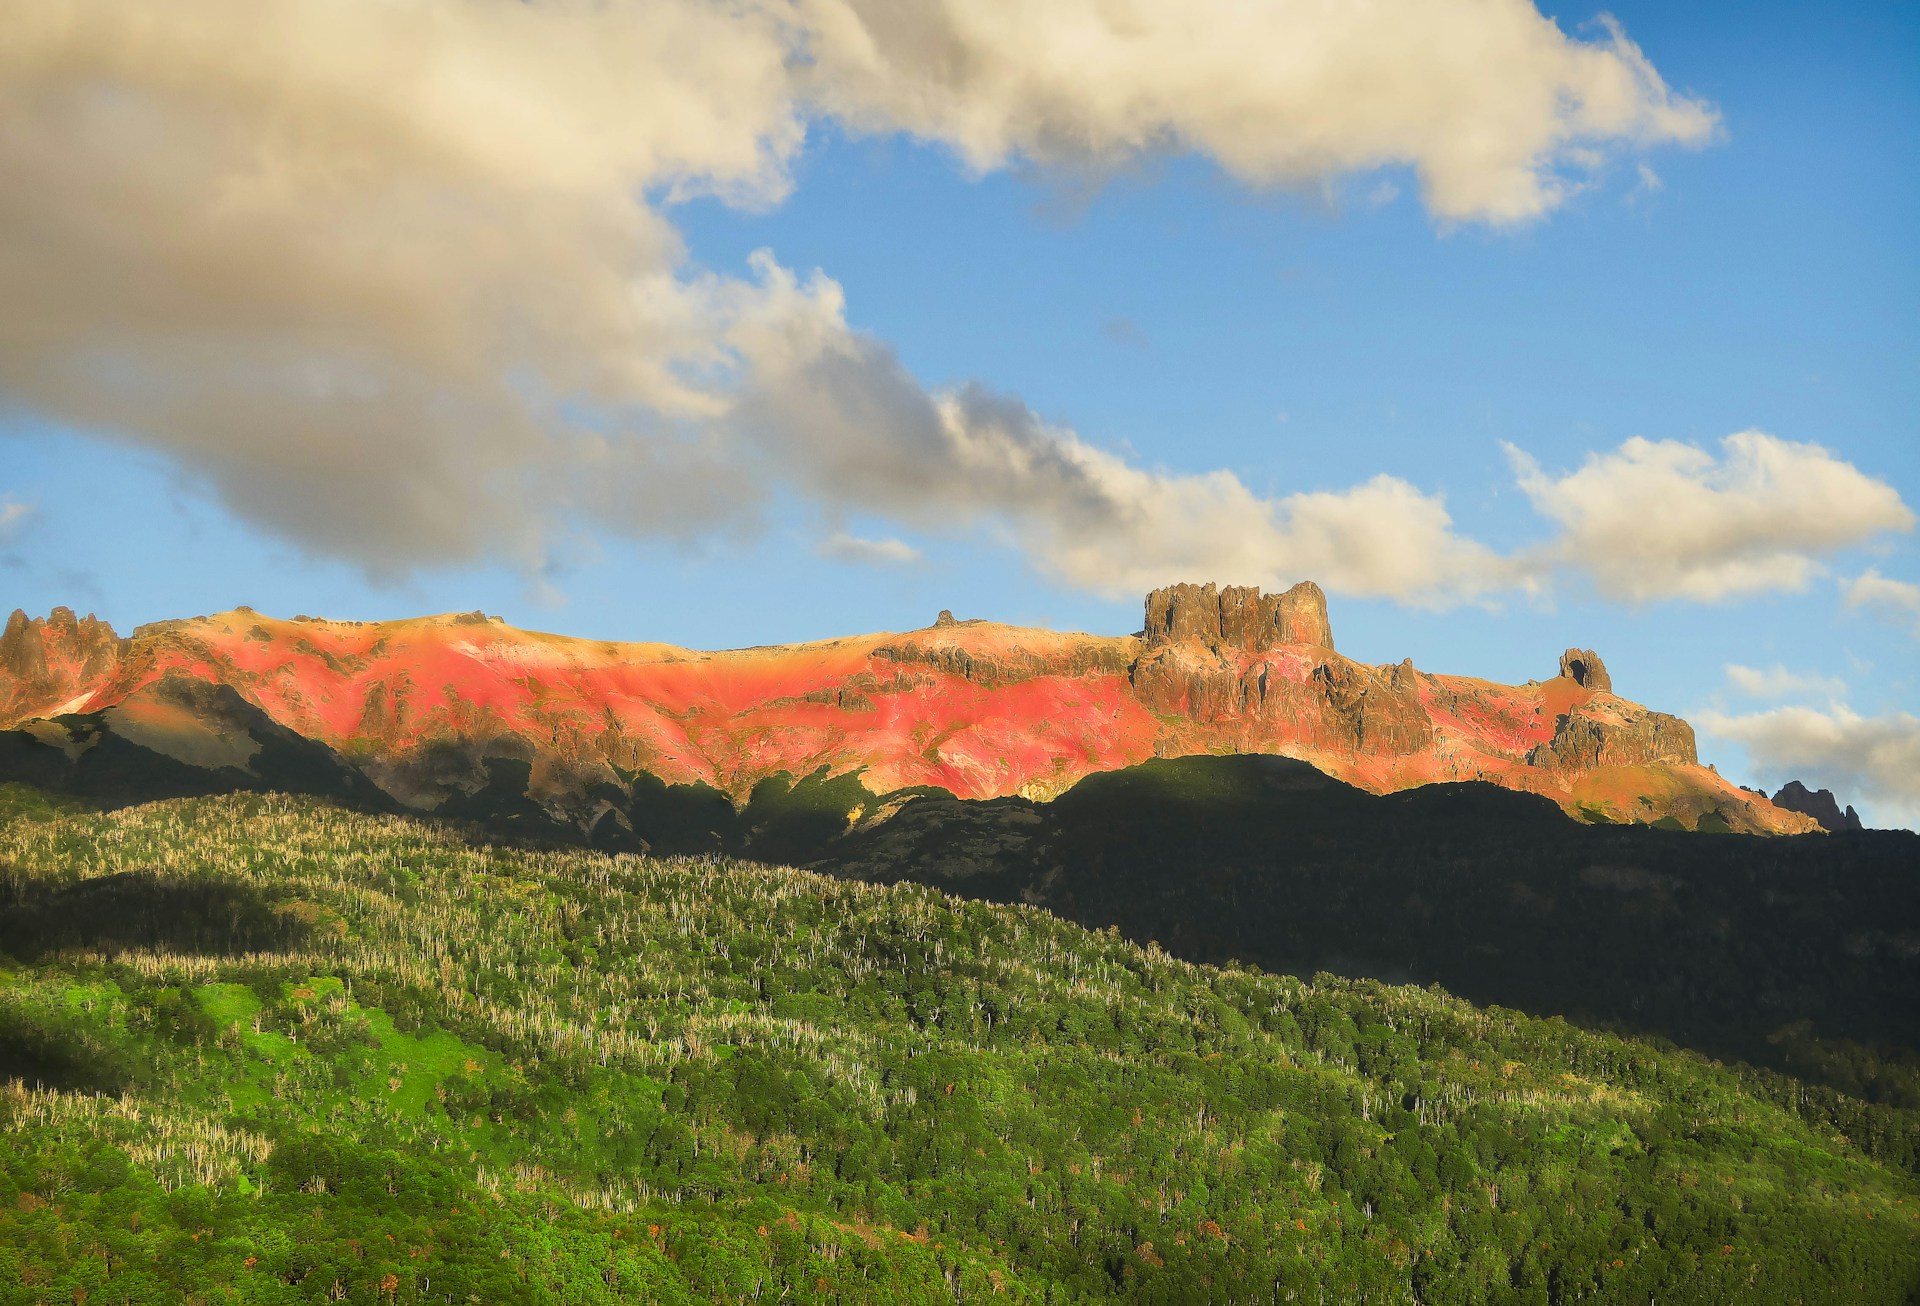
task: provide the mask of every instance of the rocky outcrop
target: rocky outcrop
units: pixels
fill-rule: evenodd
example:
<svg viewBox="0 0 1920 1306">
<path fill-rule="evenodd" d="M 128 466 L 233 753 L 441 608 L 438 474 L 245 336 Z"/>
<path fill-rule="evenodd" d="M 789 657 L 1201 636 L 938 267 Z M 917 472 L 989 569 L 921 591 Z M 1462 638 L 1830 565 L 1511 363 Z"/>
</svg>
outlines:
<svg viewBox="0 0 1920 1306">
<path fill-rule="evenodd" d="M 1213 584 L 1182 583 L 1153 590 L 1146 598 L 1143 637 L 1150 646 L 1191 642 L 1218 645 L 1220 633 L 1218 588 Z"/>
<path fill-rule="evenodd" d="M 1850 804 L 1843 811 L 1835 795 L 1828 789 L 1811 790 L 1799 781 L 1794 780 L 1785 785 L 1771 800 L 1775 806 L 1812 817 L 1827 832 L 1855 831 L 1863 829 L 1863 822 Z"/>
<path fill-rule="evenodd" d="M 907 637 L 874 648 L 871 657 L 893 663 L 923 667 L 985 687 L 1015 684 L 1043 676 L 1076 676 L 1123 673 L 1129 665 L 1125 650 L 1117 641 L 1091 642 L 1064 649 L 1009 647 L 970 647 L 964 642 Z"/>
<path fill-rule="evenodd" d="M 63 703 L 112 671 L 130 647 L 130 641 L 120 639 L 109 625 L 91 615 L 79 619 L 71 608 L 55 607 L 46 619 L 32 618 L 16 608 L 0 633 L 0 712 L 13 716 Z"/>
<path fill-rule="evenodd" d="M 1350 732 L 1355 750 L 1371 754 L 1404 755 L 1421 751 L 1433 743 L 1432 721 L 1420 698 L 1417 675 L 1409 659 L 1390 668 L 1369 667 L 1342 659 L 1331 659 L 1315 669 L 1313 680 L 1324 694 L 1329 711 L 1344 733 Z"/>
<path fill-rule="evenodd" d="M 130 647 L 130 641 L 119 638 L 110 625 L 91 614 L 78 619 L 70 607 L 54 607 L 42 628 L 53 660 L 62 664 L 59 669 L 76 680 L 90 678 L 110 671 Z"/>
<path fill-rule="evenodd" d="M 1535 746 L 1526 757 L 1529 765 L 1564 771 L 1584 771 L 1600 767 L 1657 765 L 1694 766 L 1698 764 L 1696 739 L 1691 725 L 1678 717 L 1638 708 L 1629 713 L 1597 711 L 1581 708 L 1557 718 L 1553 739 Z"/>
<path fill-rule="evenodd" d="M 1333 644 L 1323 590 L 1307 580 L 1278 595 L 1263 595 L 1258 587 L 1232 586 L 1217 588 L 1213 583 L 1173 585 L 1152 591 L 1147 598 L 1144 637 L 1149 646 L 1167 643 L 1195 642 L 1217 650 L 1228 647 L 1258 652 L 1282 645 L 1305 645 L 1332 650 Z"/>
<path fill-rule="evenodd" d="M 1573 681 L 1581 687 L 1599 692 L 1612 692 L 1612 682 L 1604 664 L 1599 655 L 1591 650 L 1571 648 L 1562 653 L 1559 664 L 1559 676 Z"/>
<path fill-rule="evenodd" d="M 0 668 L 23 688 L 41 685 L 48 677 L 45 643 L 42 634 L 43 622 L 28 617 L 23 610 L 16 609 L 11 615 L 0 638 Z"/>
<path fill-rule="evenodd" d="M 1146 651 L 1129 667 L 1129 681 L 1135 696 L 1151 711 L 1163 717 L 1208 721 L 1244 711 L 1246 699 L 1235 669 L 1215 652 L 1198 643 L 1163 643 Z"/>
<path fill-rule="evenodd" d="M 1210 724 L 1239 721 L 1314 748 L 1382 755 L 1417 753 L 1433 743 L 1432 720 L 1421 700 L 1419 678 L 1410 661 L 1384 669 L 1356 663 L 1334 653 L 1324 594 L 1316 584 L 1304 582 L 1279 595 L 1264 595 L 1255 587 L 1182 584 L 1153 591 L 1146 600 L 1146 646 L 1129 673 L 1135 691 L 1156 714 Z M 1288 649 L 1294 656 L 1278 662 L 1267 654 Z"/>
</svg>

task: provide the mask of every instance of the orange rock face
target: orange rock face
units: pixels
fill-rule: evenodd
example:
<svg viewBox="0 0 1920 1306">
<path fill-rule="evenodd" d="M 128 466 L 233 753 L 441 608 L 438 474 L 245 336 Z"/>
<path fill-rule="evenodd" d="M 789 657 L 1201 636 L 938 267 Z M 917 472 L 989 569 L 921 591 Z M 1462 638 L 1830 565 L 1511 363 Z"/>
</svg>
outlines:
<svg viewBox="0 0 1920 1306">
<path fill-rule="evenodd" d="M 139 628 L 129 640 L 61 608 L 44 622 L 16 613 L 0 639 L 0 727 L 115 707 L 170 674 L 228 685 L 283 726 L 338 750 L 401 801 L 427 809 L 474 780 L 483 757 L 514 757 L 530 763 L 532 796 L 564 809 L 597 783 L 623 784 L 643 771 L 670 783 L 705 782 L 739 799 L 770 775 L 856 772 L 876 794 L 926 784 L 966 797 L 1054 796 L 1084 776 L 1162 756 L 1232 752 L 1284 753 L 1377 793 L 1445 780 L 1482 780 L 1544 794 L 1586 819 L 1652 821 L 1671 816 L 1690 827 L 1711 813 L 1735 829 L 1786 833 L 1813 825 L 1697 765 L 1690 728 L 1569 674 L 1521 687 L 1357 663 L 1334 652 L 1321 591 L 1310 583 L 1273 597 L 1237 587 L 1177 586 L 1149 596 L 1144 636 L 1107 637 L 948 620 L 919 631 L 722 652 L 588 641 L 516 629 L 478 614 L 378 623 L 274 620 L 247 609 Z"/>
</svg>

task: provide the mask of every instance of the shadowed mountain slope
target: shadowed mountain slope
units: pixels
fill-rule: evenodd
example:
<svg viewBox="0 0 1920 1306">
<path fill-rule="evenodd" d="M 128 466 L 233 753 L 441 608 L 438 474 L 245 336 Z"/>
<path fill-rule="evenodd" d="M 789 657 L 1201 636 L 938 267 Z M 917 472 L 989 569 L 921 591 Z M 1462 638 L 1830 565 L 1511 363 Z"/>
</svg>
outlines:
<svg viewBox="0 0 1920 1306">
<path fill-rule="evenodd" d="M 877 881 L 909 879 L 977 897 L 1039 905 L 1093 928 L 1111 927 L 1196 961 L 1242 960 L 1279 973 L 1363 975 L 1398 983 L 1438 983 L 1473 1000 L 1665 1037 L 1716 1055 L 1784 1068 L 1860 1095 L 1920 1105 L 1920 834 L 1866 830 L 1771 839 L 1575 823 L 1545 799 L 1480 784 L 1436 785 L 1385 796 L 1370 795 L 1287 758 L 1240 757 L 1164 760 L 1088 779 L 1048 805 L 1013 798 L 967 803 L 940 794 L 913 798 L 888 821 L 839 838 L 818 867 Z"/>
</svg>

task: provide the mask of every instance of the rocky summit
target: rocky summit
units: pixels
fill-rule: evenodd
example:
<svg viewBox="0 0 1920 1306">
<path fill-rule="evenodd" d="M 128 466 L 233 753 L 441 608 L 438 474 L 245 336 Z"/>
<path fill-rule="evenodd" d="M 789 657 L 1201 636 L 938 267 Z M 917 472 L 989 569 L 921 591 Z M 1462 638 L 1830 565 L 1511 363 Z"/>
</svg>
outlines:
<svg viewBox="0 0 1920 1306">
<path fill-rule="evenodd" d="M 707 785 L 739 803 L 769 778 L 852 774 L 875 798 L 924 785 L 965 798 L 1053 798 L 1086 776 L 1170 757 L 1243 753 L 1291 756 L 1376 794 L 1438 782 L 1481 781 L 1546 796 L 1578 819 L 1790 834 L 1822 828 L 1817 818 L 1737 787 L 1699 763 L 1688 724 L 1620 697 L 1595 651 L 1569 648 L 1551 678 L 1518 686 L 1353 660 L 1336 652 L 1324 592 L 1309 581 L 1275 595 L 1251 587 L 1179 584 L 1150 593 L 1140 634 L 1111 638 L 941 617 L 924 629 L 724 652 L 584 640 L 517 629 L 477 612 L 377 623 L 272 618 L 248 609 L 142 627 L 121 639 L 105 623 L 58 608 L 46 620 L 13 613 L 0 644 L 0 771 L 19 778 L 78 777 L 116 757 L 149 756 L 267 788 L 265 767 L 305 776 L 342 768 L 401 807 L 465 811 L 483 793 L 585 832 L 622 816 L 640 785 Z M 232 691 L 216 699 L 188 691 L 197 683 Z"/>
<path fill-rule="evenodd" d="M 1839 799 L 1828 789 L 1811 790 L 1800 781 L 1793 779 L 1772 796 L 1772 802 L 1782 809 L 1806 814 L 1818 822 L 1823 829 L 1832 832 L 1862 830 L 1863 823 L 1853 807 L 1847 804 L 1843 811 Z"/>
</svg>

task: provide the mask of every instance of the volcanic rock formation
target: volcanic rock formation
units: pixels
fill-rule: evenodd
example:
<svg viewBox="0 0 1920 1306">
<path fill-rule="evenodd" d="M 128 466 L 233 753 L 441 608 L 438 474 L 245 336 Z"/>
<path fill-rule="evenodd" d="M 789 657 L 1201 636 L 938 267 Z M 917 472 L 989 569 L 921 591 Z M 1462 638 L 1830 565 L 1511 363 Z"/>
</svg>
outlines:
<svg viewBox="0 0 1920 1306">
<path fill-rule="evenodd" d="M 965 797 L 1053 798 L 1086 776 L 1162 757 L 1230 753 L 1285 754 L 1378 794 L 1439 781 L 1479 780 L 1547 796 L 1580 818 L 1776 832 L 1816 829 L 1816 821 L 1732 786 L 1698 762 L 1687 723 L 1616 697 L 1599 656 L 1569 649 L 1555 679 L 1518 686 L 1353 661 L 1335 651 L 1323 591 L 1306 582 L 1277 595 L 1242 586 L 1174 585 L 1148 595 L 1141 636 L 1101 637 L 942 618 L 923 630 L 724 652 L 578 640 L 516 629 L 478 612 L 384 623 L 275 620 L 248 609 L 139 628 L 129 641 L 62 608 L 42 623 L 16 612 L 0 638 L 0 731 L 13 727 L 16 772 L 41 744 L 63 754 L 81 719 L 102 722 L 164 680 L 173 718 L 195 711 L 179 679 L 221 685 L 277 726 L 330 749 L 396 801 L 422 810 L 490 810 L 504 800 L 585 831 L 623 817 L 642 787 L 704 785 L 738 804 L 771 778 L 852 775 L 874 798 L 928 785 Z M 846 818 L 868 820 L 887 803 L 854 803 Z M 169 740 L 192 735 L 171 717 Z M 246 747 L 229 725 L 213 733 Z"/>
<path fill-rule="evenodd" d="M 1228 586 L 1217 590 L 1215 584 L 1179 584 L 1152 591 L 1146 601 L 1146 622 L 1143 636 L 1150 646 L 1168 643 L 1196 642 L 1218 651 L 1225 646 L 1259 652 L 1281 645 L 1311 645 L 1332 651 L 1333 644 L 1324 593 L 1316 583 L 1305 581 L 1280 594 L 1263 596 L 1257 587 Z"/>
<path fill-rule="evenodd" d="M 1612 682 L 1603 662 L 1593 650 L 1569 649 L 1561 655 L 1559 674 L 1588 689 L 1611 692 Z"/>
<path fill-rule="evenodd" d="M 15 609 L 0 632 L 0 724 L 58 711 L 65 702 L 113 672 L 130 647 L 130 641 L 118 639 L 110 626 L 91 615 L 77 619 L 71 608 L 55 607 L 46 619 L 32 618 Z"/>
<path fill-rule="evenodd" d="M 1850 804 L 1842 811 L 1836 796 L 1828 789 L 1813 791 L 1796 779 L 1787 783 L 1771 800 L 1778 807 L 1810 816 L 1826 831 L 1833 832 L 1861 830 L 1864 824 Z"/>
</svg>

